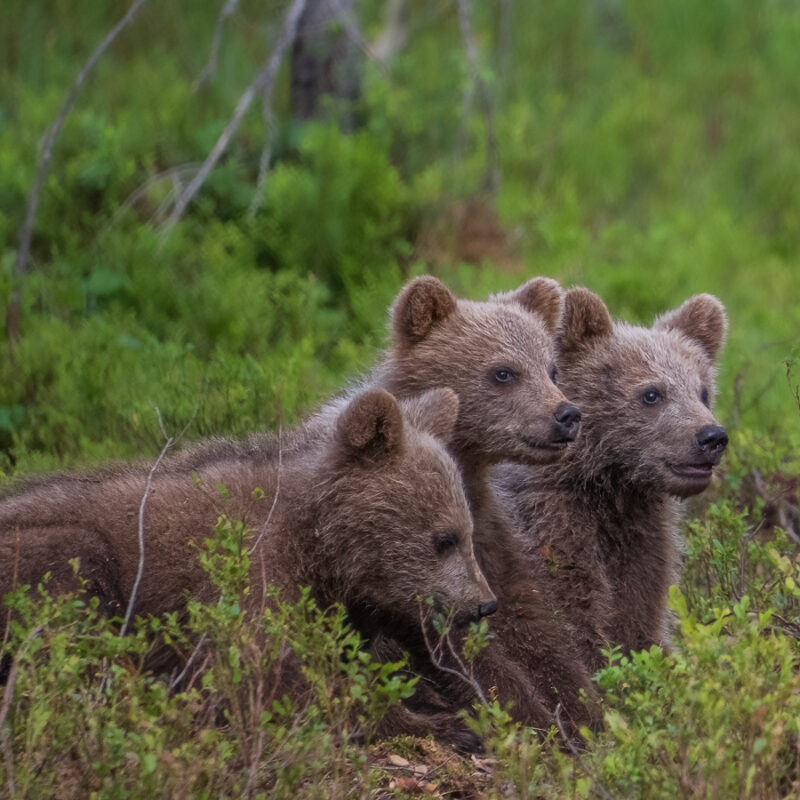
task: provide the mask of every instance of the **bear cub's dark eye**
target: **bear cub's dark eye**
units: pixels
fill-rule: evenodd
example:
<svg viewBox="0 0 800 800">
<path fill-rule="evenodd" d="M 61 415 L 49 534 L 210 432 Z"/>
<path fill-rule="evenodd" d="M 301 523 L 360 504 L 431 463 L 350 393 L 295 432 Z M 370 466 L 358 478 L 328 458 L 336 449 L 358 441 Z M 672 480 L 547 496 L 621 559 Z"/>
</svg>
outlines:
<svg viewBox="0 0 800 800">
<path fill-rule="evenodd" d="M 434 546 L 437 553 L 441 555 L 456 548 L 458 544 L 458 534 L 451 532 L 439 533 L 434 535 Z"/>
<path fill-rule="evenodd" d="M 653 388 L 649 388 L 643 392 L 642 396 L 642 400 L 645 404 L 649 405 L 653 405 L 659 402 L 662 397 L 661 392 L 657 389 Z"/>
<path fill-rule="evenodd" d="M 494 375 L 494 379 L 497 383 L 506 384 L 514 380 L 516 373 L 510 367 L 503 367 L 495 370 Z"/>
<path fill-rule="evenodd" d="M 707 388 L 703 387 L 701 393 L 701 402 L 707 407 L 709 407 L 709 393 Z"/>
<path fill-rule="evenodd" d="M 551 366 L 549 371 L 549 375 L 550 379 L 553 384 L 557 384 L 557 379 L 558 375 L 557 370 L 555 366 Z"/>
</svg>

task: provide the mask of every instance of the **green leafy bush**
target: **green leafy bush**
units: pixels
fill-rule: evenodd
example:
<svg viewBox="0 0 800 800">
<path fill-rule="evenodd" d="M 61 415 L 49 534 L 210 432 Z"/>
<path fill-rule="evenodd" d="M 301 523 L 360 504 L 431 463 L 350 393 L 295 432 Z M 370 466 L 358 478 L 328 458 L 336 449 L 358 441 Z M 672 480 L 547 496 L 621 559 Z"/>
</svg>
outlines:
<svg viewBox="0 0 800 800">
<path fill-rule="evenodd" d="M 45 583 L 30 595 L 22 586 L 9 601 L 14 613 L 9 638 L 0 651 L 13 661 L 7 683 L 10 702 L 0 721 L 0 736 L 6 756 L 0 776 L 15 798 L 93 796 L 107 798 L 196 796 L 291 797 L 348 797 L 354 781 L 366 786 L 372 780 L 363 745 L 370 741 L 384 712 L 413 691 L 413 682 L 403 678 L 400 663 L 377 664 L 363 651 L 360 636 L 348 626 L 343 608 L 320 609 L 305 589 L 296 603 L 287 603 L 270 589 L 258 613 L 245 613 L 249 584 L 249 536 L 241 524 L 222 519 L 199 557 L 220 593 L 217 602 L 190 601 L 186 620 L 175 616 L 138 622 L 133 633 L 120 637 L 119 621 L 100 614 L 97 601 L 79 594 L 52 598 Z M 143 671 L 143 663 L 154 647 L 169 647 L 187 655 L 182 673 L 156 676 Z"/>
</svg>

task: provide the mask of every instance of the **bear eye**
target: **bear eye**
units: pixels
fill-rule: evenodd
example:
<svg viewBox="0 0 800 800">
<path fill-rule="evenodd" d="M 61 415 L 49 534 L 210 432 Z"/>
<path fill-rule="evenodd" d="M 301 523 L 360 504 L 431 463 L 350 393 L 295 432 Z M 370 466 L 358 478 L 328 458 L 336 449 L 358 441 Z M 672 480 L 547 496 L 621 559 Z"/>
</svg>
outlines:
<svg viewBox="0 0 800 800">
<path fill-rule="evenodd" d="M 654 388 L 649 388 L 643 392 L 641 398 L 644 403 L 648 405 L 653 405 L 659 402 L 662 397 L 661 393 L 658 389 Z"/>
<path fill-rule="evenodd" d="M 516 377 L 515 371 L 509 367 L 502 367 L 495 370 L 493 377 L 496 382 L 502 384 L 507 384 L 513 381 Z"/>
<path fill-rule="evenodd" d="M 549 371 L 549 375 L 550 379 L 553 384 L 557 384 L 557 380 L 558 374 L 557 369 L 553 364 Z"/>
<path fill-rule="evenodd" d="M 703 387 L 701 393 L 701 402 L 707 407 L 709 407 L 709 393 L 706 387 Z"/>
<path fill-rule="evenodd" d="M 459 540 L 457 534 L 453 532 L 448 532 L 444 533 L 438 533 L 434 535 L 434 545 L 436 552 L 440 555 L 447 553 L 447 552 L 456 548 Z"/>
</svg>

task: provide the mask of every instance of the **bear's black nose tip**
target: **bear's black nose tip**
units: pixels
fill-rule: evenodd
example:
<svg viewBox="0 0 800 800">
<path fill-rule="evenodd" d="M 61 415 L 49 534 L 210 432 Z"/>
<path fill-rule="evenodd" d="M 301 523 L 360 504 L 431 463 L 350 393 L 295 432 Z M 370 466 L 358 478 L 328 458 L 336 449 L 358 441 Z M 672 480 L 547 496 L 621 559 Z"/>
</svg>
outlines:
<svg viewBox="0 0 800 800">
<path fill-rule="evenodd" d="M 489 602 L 480 604 L 478 609 L 479 617 L 483 617 L 488 616 L 495 613 L 498 607 L 498 603 L 496 599 L 494 599 Z"/>
<path fill-rule="evenodd" d="M 696 437 L 697 444 L 702 450 L 711 454 L 718 453 L 725 449 L 728 443 L 728 436 L 725 428 L 718 425 L 710 425 L 704 427 L 697 432 Z"/>
<path fill-rule="evenodd" d="M 557 424 L 556 429 L 558 436 L 561 440 L 571 441 L 576 437 L 580 426 L 581 416 L 580 410 L 576 405 L 569 403 L 561 403 L 553 414 Z"/>
</svg>

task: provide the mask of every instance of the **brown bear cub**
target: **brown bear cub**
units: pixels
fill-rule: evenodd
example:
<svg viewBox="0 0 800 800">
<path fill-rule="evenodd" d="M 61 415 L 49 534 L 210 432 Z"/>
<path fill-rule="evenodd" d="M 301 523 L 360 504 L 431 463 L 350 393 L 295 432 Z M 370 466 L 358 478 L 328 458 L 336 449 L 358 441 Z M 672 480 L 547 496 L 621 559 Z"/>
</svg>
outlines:
<svg viewBox="0 0 800 800">
<path fill-rule="evenodd" d="M 723 305 L 711 295 L 696 295 L 672 312 L 657 318 L 651 329 L 613 322 L 602 299 L 585 289 L 575 288 L 566 293 L 562 324 L 558 340 L 558 385 L 582 409 L 583 432 L 567 457 L 546 469 L 503 464 L 495 472 L 494 485 L 507 505 L 513 508 L 529 554 L 539 562 L 537 575 L 546 577 L 547 589 L 573 625 L 587 665 L 593 672 L 605 664 L 601 649 L 618 644 L 624 651 L 669 644 L 670 628 L 666 604 L 669 586 L 677 581 L 680 561 L 679 500 L 705 490 L 726 446 L 728 437 L 709 409 L 715 390 L 715 362 L 726 335 L 727 323 Z"/>
<path fill-rule="evenodd" d="M 420 643 L 418 595 L 430 595 L 440 606 L 453 608 L 457 623 L 464 624 L 494 610 L 497 602 L 475 560 L 472 543 L 472 521 L 458 469 L 438 438 L 451 435 L 459 402 L 452 391 L 442 388 L 402 405 L 383 389 L 366 391 L 317 418 L 313 440 L 301 430 L 280 447 L 263 437 L 246 458 L 243 445 L 214 440 L 163 462 L 155 472 L 144 513 L 145 567 L 135 600 L 136 613 L 143 615 L 183 610 L 186 595 L 213 601 L 216 592 L 198 562 L 196 545 L 210 536 L 220 515 L 244 523 L 252 533 L 251 590 L 244 602 L 260 609 L 267 585 L 280 586 L 284 599 L 295 600 L 301 586 L 309 586 L 320 608 L 339 602 L 354 610 L 354 618 L 381 618 L 410 650 Z M 49 590 L 72 591 L 77 583 L 68 559 L 79 558 L 81 575 L 110 612 L 122 615 L 131 599 L 139 558 L 137 531 L 139 510 L 149 470 L 147 466 L 120 466 L 101 473 L 47 477 L 0 501 L 0 598 L 19 585 L 36 585 L 48 570 L 52 575 Z M 446 718 L 437 734 L 456 739 L 464 726 L 453 717 L 456 733 L 448 734 Z M 181 665 L 158 663 L 161 670 Z"/>
<path fill-rule="evenodd" d="M 553 382 L 555 364 L 554 337 L 561 312 L 563 291 L 550 279 L 534 279 L 516 291 L 481 303 L 456 298 L 441 282 L 430 276 L 413 279 L 398 296 L 392 311 L 392 343 L 370 381 L 402 397 L 439 386 L 451 387 L 459 397 L 459 413 L 449 448 L 461 468 L 473 519 L 476 557 L 498 599 L 498 609 L 490 625 L 492 640 L 475 661 L 475 676 L 486 694 L 493 690 L 502 703 L 512 702 L 514 718 L 525 724 L 546 729 L 553 723 L 556 707 L 561 704 L 565 721 L 576 723 L 588 720 L 580 690 L 593 694 L 590 677 L 545 597 L 533 579 L 530 567 L 520 558 L 511 523 L 487 483 L 491 466 L 505 459 L 530 464 L 557 464 L 580 429 L 580 413 Z M 452 678 L 429 663 L 412 664 L 451 703 L 464 708 L 475 700 L 463 681 Z M 391 646 L 385 641 L 375 645 L 384 651 Z"/>
</svg>

